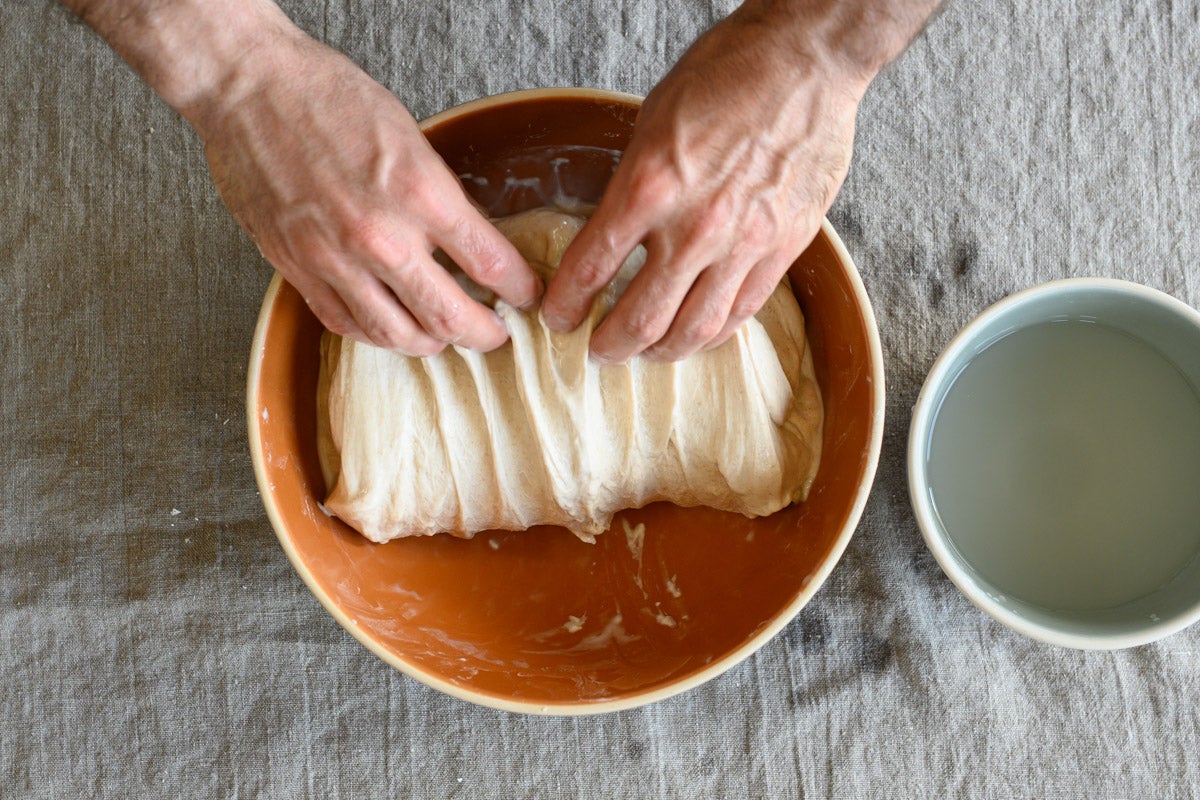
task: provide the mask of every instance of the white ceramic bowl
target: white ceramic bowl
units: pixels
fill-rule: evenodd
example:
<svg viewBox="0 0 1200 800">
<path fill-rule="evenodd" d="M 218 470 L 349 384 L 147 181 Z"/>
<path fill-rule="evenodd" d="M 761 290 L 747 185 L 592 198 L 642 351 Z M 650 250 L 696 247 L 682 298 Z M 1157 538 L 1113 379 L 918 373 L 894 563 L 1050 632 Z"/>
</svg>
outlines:
<svg viewBox="0 0 1200 800">
<path fill-rule="evenodd" d="M 908 472 L 911 501 L 925 540 L 944 572 L 974 604 L 1000 622 L 1028 636 L 1054 644 L 1085 649 L 1112 649 L 1150 643 L 1200 620 L 1200 519 L 1196 519 L 1195 552 L 1180 559 L 1174 577 L 1141 595 L 1114 605 L 1062 603 L 1058 608 L 1032 601 L 988 576 L 997 574 L 997 564 L 979 563 L 984 548 L 976 548 L 974 562 L 967 558 L 937 507 L 928 454 L 940 407 L 956 380 L 972 360 L 1003 337 L 1041 323 L 1069 321 L 1093 322 L 1135 337 L 1174 365 L 1195 391 L 1200 385 L 1200 313 L 1178 300 L 1154 289 L 1123 281 L 1090 278 L 1056 281 L 1020 292 L 987 309 L 956 336 L 932 368 L 914 408 L 908 444 Z M 1135 527 L 1128 530 L 1128 540 L 1112 543 L 1130 554 L 1127 570 L 1139 570 L 1144 557 L 1154 556 L 1152 548 L 1165 547 L 1165 537 Z M 1071 564 L 1051 564 L 1043 573 L 1066 575 Z M 1185 499 L 1186 489 L 1157 503 Z M 997 424 L 995 418 L 980 414 L 980 423 Z M 1097 548 L 1110 546 L 1099 541 L 1086 543 Z M 1178 549 L 1178 536 L 1173 534 L 1172 544 Z M 972 407 L 980 401 L 972 394 Z"/>
</svg>

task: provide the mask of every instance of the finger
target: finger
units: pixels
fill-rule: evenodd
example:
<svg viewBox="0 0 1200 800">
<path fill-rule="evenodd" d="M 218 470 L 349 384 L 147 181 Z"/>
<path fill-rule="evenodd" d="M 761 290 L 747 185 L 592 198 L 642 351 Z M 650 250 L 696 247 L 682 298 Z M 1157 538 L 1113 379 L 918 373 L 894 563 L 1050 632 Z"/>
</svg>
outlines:
<svg viewBox="0 0 1200 800">
<path fill-rule="evenodd" d="M 655 248 L 649 254 L 645 265 L 634 278 L 592 337 L 591 352 L 595 360 L 602 364 L 622 363 L 659 341 L 668 330 L 681 304 L 696 280 L 698 269 L 692 268 L 681 258 L 665 259 L 662 248 Z"/>
<path fill-rule="evenodd" d="M 745 322 L 759 311 L 778 285 L 792 261 L 776 256 L 759 262 L 746 276 L 731 305 L 727 320 L 719 332 L 702 349 L 711 350 L 723 344 L 736 333 Z"/>
<path fill-rule="evenodd" d="M 417 252 L 411 254 L 407 261 L 385 270 L 381 277 L 407 311 L 428 335 L 439 341 L 483 351 L 490 351 L 502 345 L 508 338 L 507 328 L 495 312 L 469 297 L 458 283 L 429 253 Z"/>
<path fill-rule="evenodd" d="M 740 263 L 729 261 L 722 265 L 715 265 L 703 271 L 687 294 L 667 332 L 657 343 L 645 351 L 646 356 L 655 360 L 674 361 L 687 357 L 700 350 L 723 331 L 736 297 L 753 263 Z"/>
<path fill-rule="evenodd" d="M 350 310 L 333 289 L 327 284 L 317 281 L 310 281 L 302 289 L 296 288 L 301 292 L 306 304 L 326 329 L 335 334 L 361 342 L 370 343 L 369 339 L 356 322 Z"/>
<path fill-rule="evenodd" d="M 462 205 L 451 210 L 452 219 L 439 229 L 430 232 L 431 241 L 443 250 L 459 267 L 477 283 L 490 289 L 509 304 L 522 309 L 532 308 L 543 292 L 542 282 L 510 242 L 470 204 L 464 193 Z"/>
<path fill-rule="evenodd" d="M 618 201 L 610 199 L 619 196 L 619 189 L 611 185 L 595 212 L 565 251 L 557 272 L 547 288 L 542 309 L 542 316 L 549 329 L 560 332 L 574 330 L 586 316 L 596 295 L 609 283 L 649 229 L 645 221 L 618 209 Z"/>
<path fill-rule="evenodd" d="M 428 334 L 397 298 L 388 286 L 369 274 L 359 273 L 355 278 L 352 286 L 334 284 L 333 288 L 352 315 L 366 342 L 382 348 L 393 350 L 412 356 L 424 356 L 433 355 L 444 349 L 446 343 Z"/>
</svg>

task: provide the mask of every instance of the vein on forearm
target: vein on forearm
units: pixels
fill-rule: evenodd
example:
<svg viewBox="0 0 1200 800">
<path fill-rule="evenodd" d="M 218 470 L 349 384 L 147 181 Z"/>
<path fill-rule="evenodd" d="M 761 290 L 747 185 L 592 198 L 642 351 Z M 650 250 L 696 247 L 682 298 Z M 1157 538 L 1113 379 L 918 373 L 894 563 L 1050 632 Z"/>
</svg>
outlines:
<svg viewBox="0 0 1200 800">
<path fill-rule="evenodd" d="M 784 28 L 794 37 L 797 47 L 812 52 L 820 52 L 828 60 L 841 63 L 852 72 L 868 80 L 903 52 L 912 40 L 922 32 L 944 4 L 945 0 L 747 0 L 738 11 L 759 15 Z"/>
</svg>

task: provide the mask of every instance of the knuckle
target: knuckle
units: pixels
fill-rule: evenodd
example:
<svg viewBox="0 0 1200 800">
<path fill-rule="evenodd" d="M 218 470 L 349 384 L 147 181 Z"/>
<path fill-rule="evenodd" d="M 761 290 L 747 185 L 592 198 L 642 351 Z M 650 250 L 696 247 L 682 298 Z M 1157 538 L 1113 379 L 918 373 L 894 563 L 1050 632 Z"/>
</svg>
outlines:
<svg viewBox="0 0 1200 800">
<path fill-rule="evenodd" d="M 358 329 L 352 317 L 347 313 L 336 308 L 331 308 L 330 304 L 319 298 L 305 297 L 304 301 L 306 305 L 326 329 L 335 334 L 346 337 L 354 335 Z"/>
<path fill-rule="evenodd" d="M 763 222 L 760 218 L 742 226 L 739 236 L 741 249 L 744 253 L 760 253 L 767 250 L 771 244 L 777 237 L 774 231 L 774 226 Z"/>
<path fill-rule="evenodd" d="M 430 340 L 424 336 L 419 339 L 410 340 L 410 342 L 399 349 L 407 355 L 418 357 L 427 357 L 436 355 L 442 352 L 446 346 L 445 342 Z"/>
<path fill-rule="evenodd" d="M 386 215 L 378 213 L 369 213 L 358 217 L 345 224 L 342 234 L 343 246 L 351 252 L 359 253 L 376 262 L 387 264 L 397 264 L 406 262 L 411 258 L 412 250 L 398 233 L 390 218 Z"/>
<path fill-rule="evenodd" d="M 301 272 L 305 265 L 327 265 L 339 262 L 336 245 L 318 226 L 298 225 L 289 225 L 282 233 L 277 248 L 273 242 L 263 242 L 260 246 L 260 251 L 273 263 L 286 264 Z"/>
<path fill-rule="evenodd" d="M 422 325 L 429 334 L 438 340 L 454 343 L 461 340 L 465 331 L 465 317 L 463 308 L 459 303 L 452 301 L 447 301 L 432 307 L 421 317 Z"/>
<path fill-rule="evenodd" d="M 408 338 L 395 326 L 378 319 L 370 319 L 361 325 L 364 335 L 373 343 L 382 348 L 393 350 L 403 350 Z"/>
<path fill-rule="evenodd" d="M 717 200 L 706 205 L 694 215 L 692 223 L 692 235 L 696 238 L 705 240 L 713 238 L 728 230 L 732 219 L 732 212 L 727 203 Z"/>
<path fill-rule="evenodd" d="M 664 341 L 663 355 L 672 359 L 677 359 L 693 353 L 703 345 L 717 336 L 723 327 L 724 321 L 713 317 L 688 320 L 683 322 L 670 332 Z"/>
<path fill-rule="evenodd" d="M 488 249 L 482 233 L 472 219 L 464 215 L 457 215 L 452 219 L 448 220 L 448 227 L 459 248 L 470 255 L 475 255 L 483 253 Z"/>
<path fill-rule="evenodd" d="M 575 276 L 577 284 L 589 290 L 596 290 L 605 286 L 610 278 L 609 271 L 598 261 L 590 259 L 579 263 Z"/>
<path fill-rule="evenodd" d="M 661 210 L 672 207 L 678 192 L 678 183 L 673 170 L 659 161 L 642 159 L 636 166 L 630 179 L 629 198 L 629 210 L 636 215 L 654 216 Z"/>
<path fill-rule="evenodd" d="M 759 305 L 756 300 L 746 298 L 735 300 L 732 306 L 730 316 L 732 320 L 743 321 L 754 315 L 759 310 Z"/>
<path fill-rule="evenodd" d="M 473 277 L 478 283 L 492 287 L 503 279 L 507 270 L 507 265 L 503 256 L 491 243 L 487 242 L 477 228 L 464 218 L 456 227 L 454 236 L 458 237 L 459 246 L 471 260 L 471 264 L 459 265 Z"/>
<path fill-rule="evenodd" d="M 422 214 L 432 218 L 445 217 L 448 213 L 446 202 L 447 192 L 440 175 L 432 174 L 425 170 L 414 170 L 403 178 L 398 188 L 407 205 L 420 209 Z"/>
<path fill-rule="evenodd" d="M 435 355 L 445 347 L 445 343 L 426 336 L 422 336 L 398 323 L 398 321 L 373 318 L 361 324 L 362 333 L 374 344 L 385 349 L 397 351 L 406 355 L 420 356 Z"/>
<path fill-rule="evenodd" d="M 682 338 L 685 343 L 692 346 L 698 346 L 711 340 L 719 334 L 723 327 L 725 320 L 714 314 L 709 314 L 699 319 L 691 321 L 683 327 Z"/>
<path fill-rule="evenodd" d="M 656 313 L 639 313 L 622 319 L 620 323 L 620 329 L 623 335 L 628 339 L 641 344 L 646 345 L 656 342 L 660 339 L 665 331 L 666 326 Z"/>
<path fill-rule="evenodd" d="M 477 283 L 491 287 L 501 282 L 505 275 L 506 269 L 504 262 L 494 254 L 482 254 L 477 257 L 472 269 L 473 277 Z"/>
<path fill-rule="evenodd" d="M 808 221 L 795 215 L 797 211 L 778 201 L 759 197 L 751 200 L 747 212 L 747 222 L 743 225 L 742 238 L 747 245 L 763 251 L 779 246 L 798 229 L 804 230 Z"/>
<path fill-rule="evenodd" d="M 359 327 L 366 338 L 377 346 L 385 349 L 397 351 L 410 356 L 424 356 L 436 354 L 444 348 L 445 343 L 425 335 L 399 315 L 383 313 L 369 315 L 366 319 L 359 320 Z"/>
<path fill-rule="evenodd" d="M 403 286 L 404 305 L 423 331 L 440 342 L 457 343 L 463 339 L 469 323 L 468 310 L 464 304 L 468 299 L 457 290 L 447 291 L 430 274 L 431 265 L 409 263 L 392 270 L 392 286 Z"/>
<path fill-rule="evenodd" d="M 402 161 L 388 174 L 388 188 L 390 193 L 399 198 L 407 205 L 416 205 L 427 199 L 429 194 L 429 180 L 422 170 L 415 164 L 409 161 Z"/>
<path fill-rule="evenodd" d="M 759 311 L 769 295 L 769 292 L 765 293 L 756 290 L 736 299 L 732 305 L 730 318 L 739 322 L 744 321 L 755 315 Z"/>
<path fill-rule="evenodd" d="M 319 310 L 314 307 L 313 311 L 326 329 L 333 333 L 343 337 L 353 337 L 358 330 L 352 319 L 343 314 L 334 313 L 324 310 Z"/>
</svg>

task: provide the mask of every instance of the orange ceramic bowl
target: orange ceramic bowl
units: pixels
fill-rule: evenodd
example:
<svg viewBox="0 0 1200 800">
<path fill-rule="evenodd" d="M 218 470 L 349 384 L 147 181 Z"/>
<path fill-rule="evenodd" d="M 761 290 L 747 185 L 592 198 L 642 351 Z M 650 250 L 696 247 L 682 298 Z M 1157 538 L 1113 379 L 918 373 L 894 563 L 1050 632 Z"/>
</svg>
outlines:
<svg viewBox="0 0 1200 800">
<path fill-rule="evenodd" d="M 531 713 L 582 714 L 629 708 L 670 696 L 713 678 L 753 653 L 786 625 L 818 590 L 847 546 L 865 504 L 881 447 L 884 401 L 882 356 L 873 314 L 858 273 L 827 220 L 813 243 L 789 271 L 805 316 L 826 411 L 823 458 L 808 501 L 761 519 L 661 503 L 622 514 L 594 546 L 559 528 L 481 533 L 469 541 L 445 535 L 374 544 L 322 511 L 323 486 L 315 442 L 315 402 L 320 326 L 296 291 L 276 277 L 265 298 L 253 345 L 248 382 L 249 435 L 255 472 L 269 518 L 292 565 L 333 617 L 364 645 L 397 669 L 450 695 L 495 708 Z M 640 100 L 634 96 L 569 88 L 520 92 L 474 101 L 423 122 L 428 137 L 480 202 L 494 213 L 511 213 L 543 203 L 556 192 L 596 200 L 631 132 Z M 624 524 L 645 523 L 644 545 L 639 549 L 626 535 Z"/>
</svg>

